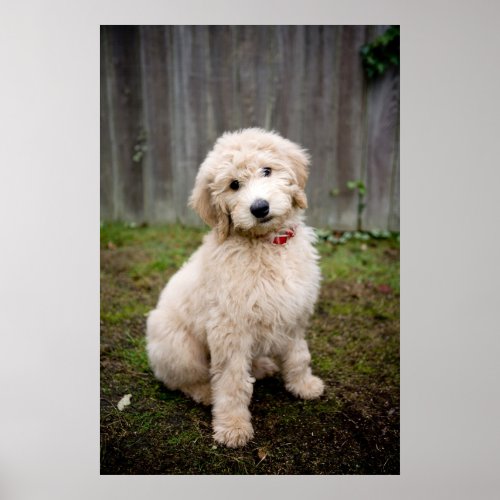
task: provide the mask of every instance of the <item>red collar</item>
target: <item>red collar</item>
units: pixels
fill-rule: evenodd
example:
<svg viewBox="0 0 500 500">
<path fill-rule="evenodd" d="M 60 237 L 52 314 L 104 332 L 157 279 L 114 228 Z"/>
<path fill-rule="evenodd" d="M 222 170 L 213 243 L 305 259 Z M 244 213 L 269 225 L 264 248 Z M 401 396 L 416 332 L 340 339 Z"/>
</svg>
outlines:
<svg viewBox="0 0 500 500">
<path fill-rule="evenodd" d="M 272 244 L 277 245 L 285 245 L 288 241 L 291 238 L 295 236 L 295 229 L 293 228 L 289 228 L 282 230 L 276 234 L 272 240 Z"/>
</svg>

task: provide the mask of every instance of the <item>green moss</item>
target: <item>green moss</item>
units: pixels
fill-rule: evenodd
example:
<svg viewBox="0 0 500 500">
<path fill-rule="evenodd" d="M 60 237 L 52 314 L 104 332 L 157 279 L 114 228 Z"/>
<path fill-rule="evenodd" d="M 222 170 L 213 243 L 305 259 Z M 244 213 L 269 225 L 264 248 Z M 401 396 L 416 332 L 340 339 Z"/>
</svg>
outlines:
<svg viewBox="0 0 500 500">
<path fill-rule="evenodd" d="M 140 277 L 149 276 L 170 270 L 173 272 L 181 267 L 186 262 L 189 255 L 186 250 L 175 250 L 165 251 L 162 255 L 154 257 L 154 252 L 150 252 L 150 255 L 153 254 L 151 260 L 134 265 L 130 270 L 130 275 L 134 280 Z"/>
<path fill-rule="evenodd" d="M 320 356 L 313 356 L 312 365 L 315 370 L 321 375 L 324 374 L 329 373 L 333 370 L 335 365 L 335 361 L 333 358 L 323 355 Z"/>
<path fill-rule="evenodd" d="M 143 434 L 155 428 L 158 417 L 155 413 L 147 412 L 133 412 L 127 407 L 122 413 L 122 417 L 129 425 L 132 428 L 138 433 Z"/>
<path fill-rule="evenodd" d="M 129 334 L 128 338 L 128 342 L 127 346 L 115 351 L 114 356 L 125 363 L 130 368 L 141 372 L 145 372 L 149 371 L 149 365 L 146 350 L 146 341 L 145 337 L 131 337 Z"/>
<path fill-rule="evenodd" d="M 382 320 L 395 319 L 400 315 L 391 309 L 391 304 L 388 304 L 384 299 L 379 299 L 376 303 L 372 302 L 367 303 L 351 302 L 335 302 L 328 304 L 328 313 L 333 316 L 356 317 L 366 317 L 373 318 L 377 320 Z"/>
<path fill-rule="evenodd" d="M 200 433 L 192 429 L 178 432 L 171 436 L 167 439 L 167 443 L 172 446 L 176 446 L 190 444 L 195 444 L 197 440 L 201 437 Z"/>
<path fill-rule="evenodd" d="M 366 375 L 370 375 L 376 372 L 376 368 L 368 363 L 367 364 L 367 360 L 361 359 L 354 365 L 354 369 L 358 371 L 360 373 Z"/>
<path fill-rule="evenodd" d="M 271 415 L 275 414 L 279 417 L 279 421 L 280 425 L 282 425 L 291 422 L 297 421 L 300 417 L 302 413 L 302 409 L 300 405 L 300 400 L 297 400 L 287 406 L 283 405 L 278 405 L 269 407 L 267 411 Z"/>
<path fill-rule="evenodd" d="M 101 248 L 116 247 L 121 247 L 130 244 L 134 239 L 134 232 L 130 225 L 118 222 L 116 223 L 101 223 L 100 234 L 100 240 Z"/>
<path fill-rule="evenodd" d="M 101 248 L 109 248 L 109 243 L 112 243 L 111 247 L 134 246 L 139 246 L 153 248 L 160 246 L 169 245 L 180 247 L 184 247 L 197 246 L 208 229 L 204 228 L 185 227 L 179 224 L 151 226 L 115 222 L 111 223 L 101 223 Z"/>
<path fill-rule="evenodd" d="M 317 245 L 321 255 L 320 267 L 325 281 L 331 281 L 339 279 L 351 281 L 355 283 L 372 283 L 376 285 L 389 285 L 394 291 L 399 292 L 399 259 L 389 262 L 392 255 L 399 252 L 399 242 L 395 240 L 373 241 L 368 244 L 354 240 L 350 240 L 346 244 L 333 246 L 327 242 L 322 242 Z"/>
<path fill-rule="evenodd" d="M 108 323 L 113 324 L 117 324 L 135 317 L 145 317 L 151 308 L 146 304 L 138 302 L 133 302 L 115 309 L 114 307 L 112 310 L 101 309 L 101 320 Z"/>
</svg>

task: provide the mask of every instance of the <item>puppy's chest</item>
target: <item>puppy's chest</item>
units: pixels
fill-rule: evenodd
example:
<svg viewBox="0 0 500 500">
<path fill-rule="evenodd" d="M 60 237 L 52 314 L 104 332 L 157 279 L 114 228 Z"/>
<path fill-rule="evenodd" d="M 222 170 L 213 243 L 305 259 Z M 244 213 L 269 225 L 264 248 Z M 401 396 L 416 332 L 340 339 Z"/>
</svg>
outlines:
<svg viewBox="0 0 500 500">
<path fill-rule="evenodd" d="M 316 263 L 306 256 L 301 257 L 295 252 L 290 252 L 285 248 L 269 255 L 264 255 L 260 260 L 260 265 L 254 266 L 253 273 L 253 278 L 254 286 L 258 288 L 260 286 L 264 287 L 269 295 L 277 297 L 281 295 L 286 298 L 291 294 L 295 295 L 303 293 L 309 287 L 314 286 L 314 270 L 316 267 Z"/>
<path fill-rule="evenodd" d="M 231 277 L 227 276 L 221 286 L 226 288 L 228 301 L 238 314 L 245 317 L 248 322 L 270 328 L 281 328 L 297 322 L 302 322 L 304 316 L 311 313 L 315 303 L 319 286 L 320 275 L 315 256 L 314 250 L 308 245 L 290 245 L 285 247 L 279 247 L 271 246 L 262 248 L 250 249 L 235 256 L 234 266 L 240 271 Z"/>
</svg>

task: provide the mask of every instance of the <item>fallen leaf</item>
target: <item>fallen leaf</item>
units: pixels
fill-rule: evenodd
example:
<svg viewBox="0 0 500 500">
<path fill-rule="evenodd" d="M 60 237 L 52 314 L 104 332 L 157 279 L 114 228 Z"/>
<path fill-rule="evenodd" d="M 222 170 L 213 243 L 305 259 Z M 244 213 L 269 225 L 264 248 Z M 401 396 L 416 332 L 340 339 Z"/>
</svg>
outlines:
<svg viewBox="0 0 500 500">
<path fill-rule="evenodd" d="M 264 447 L 260 447 L 262 448 L 258 448 L 257 453 L 258 457 L 260 460 L 260 462 L 259 463 L 263 461 L 267 456 L 268 452 L 266 448 Z"/>
<path fill-rule="evenodd" d="M 378 291 L 385 294 L 388 294 L 392 292 L 392 288 L 388 285 L 387 284 L 383 284 L 379 286 L 378 287 Z"/>
<path fill-rule="evenodd" d="M 118 402 L 117 407 L 119 411 L 123 411 L 126 406 L 130 405 L 131 401 L 131 394 L 126 394 L 126 395 L 122 397 L 120 401 Z"/>
<path fill-rule="evenodd" d="M 109 241 L 107 245 L 108 249 L 113 250 L 115 250 L 117 248 L 115 244 L 111 241 Z"/>
</svg>

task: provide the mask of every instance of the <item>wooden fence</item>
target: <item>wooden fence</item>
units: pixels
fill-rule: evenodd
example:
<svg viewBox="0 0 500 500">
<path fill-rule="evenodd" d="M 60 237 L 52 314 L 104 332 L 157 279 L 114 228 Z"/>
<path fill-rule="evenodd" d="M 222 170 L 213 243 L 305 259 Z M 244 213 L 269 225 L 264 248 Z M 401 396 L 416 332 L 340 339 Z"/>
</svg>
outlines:
<svg viewBox="0 0 500 500">
<path fill-rule="evenodd" d="M 352 229 L 356 226 L 357 196 L 345 186 L 347 181 L 360 179 L 366 183 L 367 191 L 363 223 L 365 228 L 399 230 L 399 71 L 393 70 L 369 83 L 364 76 L 359 53 L 360 47 L 385 31 L 386 26 L 102 26 L 101 32 L 101 220 L 202 223 L 186 205 L 198 167 L 218 136 L 224 131 L 254 126 L 275 130 L 308 149 L 313 159 L 307 191 L 309 200 L 308 221 L 314 226 Z"/>
</svg>

